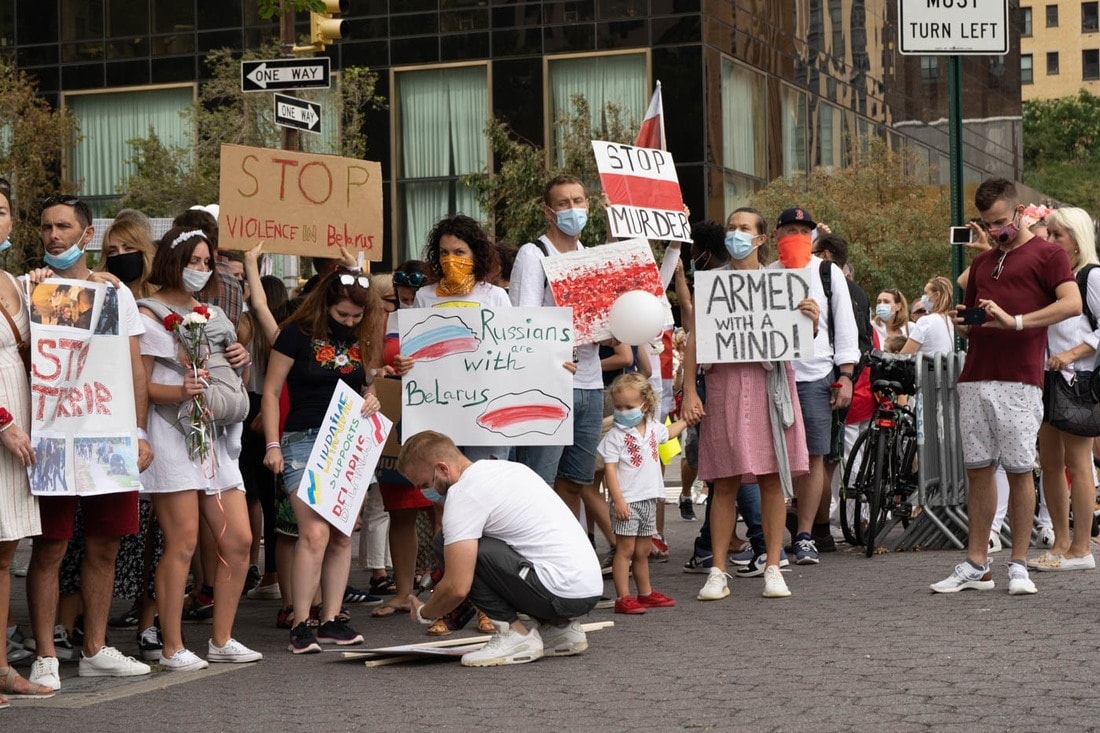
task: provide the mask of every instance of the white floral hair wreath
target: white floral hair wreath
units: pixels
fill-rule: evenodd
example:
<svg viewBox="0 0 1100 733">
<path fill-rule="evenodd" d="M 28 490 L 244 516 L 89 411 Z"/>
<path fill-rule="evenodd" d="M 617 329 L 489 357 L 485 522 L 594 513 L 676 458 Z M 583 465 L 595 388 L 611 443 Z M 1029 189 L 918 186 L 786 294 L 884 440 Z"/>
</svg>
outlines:
<svg viewBox="0 0 1100 733">
<path fill-rule="evenodd" d="M 204 231 L 197 229 L 184 232 L 177 236 L 169 245 L 170 249 L 174 249 L 178 245 L 183 242 L 196 236 L 201 237 L 205 240 L 206 239 L 206 235 Z"/>
</svg>

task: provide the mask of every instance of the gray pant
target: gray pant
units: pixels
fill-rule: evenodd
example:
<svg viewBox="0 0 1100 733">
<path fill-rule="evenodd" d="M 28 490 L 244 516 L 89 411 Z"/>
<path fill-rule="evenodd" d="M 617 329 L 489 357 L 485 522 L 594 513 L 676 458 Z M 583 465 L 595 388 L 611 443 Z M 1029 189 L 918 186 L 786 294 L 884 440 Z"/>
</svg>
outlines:
<svg viewBox="0 0 1100 733">
<path fill-rule="evenodd" d="M 553 594 L 543 585 L 531 563 L 502 541 L 494 538 L 483 537 L 479 540 L 478 553 L 473 582 L 467 598 L 493 621 L 514 622 L 521 612 L 541 622 L 547 622 L 557 625 L 590 612 L 596 605 L 598 597 L 578 599 L 562 598 Z M 441 563 L 443 555 L 443 535 L 439 532 L 433 540 L 433 550 Z"/>
</svg>

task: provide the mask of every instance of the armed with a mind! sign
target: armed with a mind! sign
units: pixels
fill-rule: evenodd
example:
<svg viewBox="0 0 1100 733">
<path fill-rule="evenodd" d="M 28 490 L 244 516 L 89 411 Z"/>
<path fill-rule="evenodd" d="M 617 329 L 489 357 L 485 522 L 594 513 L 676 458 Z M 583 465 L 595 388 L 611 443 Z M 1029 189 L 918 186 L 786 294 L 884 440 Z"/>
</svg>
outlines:
<svg viewBox="0 0 1100 733">
<path fill-rule="evenodd" d="M 691 242 L 691 228 L 685 210 L 672 155 L 666 151 L 596 140 L 592 144 L 603 188 L 609 199 L 608 219 L 611 236 L 618 238 L 639 238 Z"/>
</svg>

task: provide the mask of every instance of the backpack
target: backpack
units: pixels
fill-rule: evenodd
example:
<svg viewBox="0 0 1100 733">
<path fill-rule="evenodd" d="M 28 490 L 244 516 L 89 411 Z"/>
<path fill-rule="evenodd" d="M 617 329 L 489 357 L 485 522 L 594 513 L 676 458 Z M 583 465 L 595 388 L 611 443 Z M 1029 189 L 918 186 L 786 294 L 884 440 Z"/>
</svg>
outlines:
<svg viewBox="0 0 1100 733">
<path fill-rule="evenodd" d="M 215 344 L 207 344 L 211 347 L 205 366 L 210 375 L 209 386 L 204 390 L 203 395 L 215 426 L 222 427 L 243 422 L 249 411 L 249 397 L 240 376 L 234 368 L 230 366 L 223 349 L 217 349 Z M 186 434 L 179 412 L 179 405 L 167 403 L 153 405 L 162 418 L 182 433 Z M 171 312 L 181 316 L 187 314 L 156 300 L 146 298 L 138 301 L 138 305 L 144 307 L 155 314 L 161 322 Z M 186 374 L 188 370 L 176 361 L 157 356 L 155 361 L 181 374 Z"/>
<path fill-rule="evenodd" d="M 853 304 L 853 311 L 857 328 L 859 350 L 861 355 L 859 360 L 853 367 L 852 385 L 857 381 L 862 370 L 868 363 L 869 355 L 873 348 L 872 335 L 872 328 L 869 312 L 869 304 L 866 295 L 859 286 L 847 278 L 844 278 Z M 819 276 L 826 295 L 829 315 L 828 334 L 830 346 L 835 344 L 835 314 L 832 308 L 832 292 L 831 281 L 832 261 L 822 260 L 819 270 Z M 857 307 L 857 302 L 861 303 L 863 307 Z"/>
<path fill-rule="evenodd" d="M 1082 303 L 1083 314 L 1086 316 L 1093 331 L 1097 330 L 1097 319 L 1096 315 L 1092 313 L 1087 301 L 1088 277 L 1091 270 L 1100 266 L 1096 264 L 1089 264 L 1080 269 L 1075 276 L 1078 286 Z"/>
</svg>

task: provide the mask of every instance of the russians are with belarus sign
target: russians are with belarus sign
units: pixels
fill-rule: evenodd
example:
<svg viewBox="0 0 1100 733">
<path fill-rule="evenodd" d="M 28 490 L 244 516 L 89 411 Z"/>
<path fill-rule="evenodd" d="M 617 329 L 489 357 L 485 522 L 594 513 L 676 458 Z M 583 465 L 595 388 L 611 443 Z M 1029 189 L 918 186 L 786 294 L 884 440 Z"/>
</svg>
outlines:
<svg viewBox="0 0 1100 733">
<path fill-rule="evenodd" d="M 119 309 L 119 291 L 104 284 L 96 284 L 88 281 L 50 278 L 33 289 L 30 298 L 31 336 L 31 440 L 36 462 L 27 469 L 33 494 L 41 495 L 89 495 L 141 490 L 137 464 L 136 416 L 127 324 Z"/>
<path fill-rule="evenodd" d="M 535 445 L 567 445 L 573 443 L 573 376 L 564 366 L 573 356 L 573 317 L 569 308 L 459 308 L 401 309 L 399 319 L 401 354 L 416 361 L 403 378 L 401 407 L 402 437 L 410 436 L 424 430 L 435 430 L 455 437 L 457 443 L 469 446 Z"/>
<path fill-rule="evenodd" d="M 691 242 L 691 228 L 685 210 L 672 155 L 665 151 L 603 141 L 592 141 L 602 186 L 610 202 L 607 210 L 609 227 L 612 236 L 618 238 L 640 238 Z"/>
<path fill-rule="evenodd" d="M 899 0 L 898 25 L 900 53 L 905 54 L 928 55 L 1005 55 L 1009 49 L 1008 0 Z"/>
<path fill-rule="evenodd" d="M 353 256 L 363 252 L 367 260 L 378 261 L 382 256 L 382 179 L 380 163 L 343 157 L 232 145 L 221 145 L 219 247 L 227 249 L 250 249 L 263 240 L 267 252 L 307 256 L 338 257 L 338 247 L 345 247 Z"/>
<path fill-rule="evenodd" d="M 798 310 L 798 303 L 809 296 L 809 284 L 804 270 L 780 270 L 720 270 L 698 271 L 695 276 L 697 347 L 697 362 L 701 364 L 735 362 L 786 361 L 809 358 L 813 353 L 813 321 Z"/>
<path fill-rule="evenodd" d="M 364 418 L 361 413 L 364 399 L 340 380 L 331 400 L 297 490 L 297 496 L 320 516 L 348 537 L 352 534 L 375 469 L 392 424 L 380 411 Z"/>
</svg>

